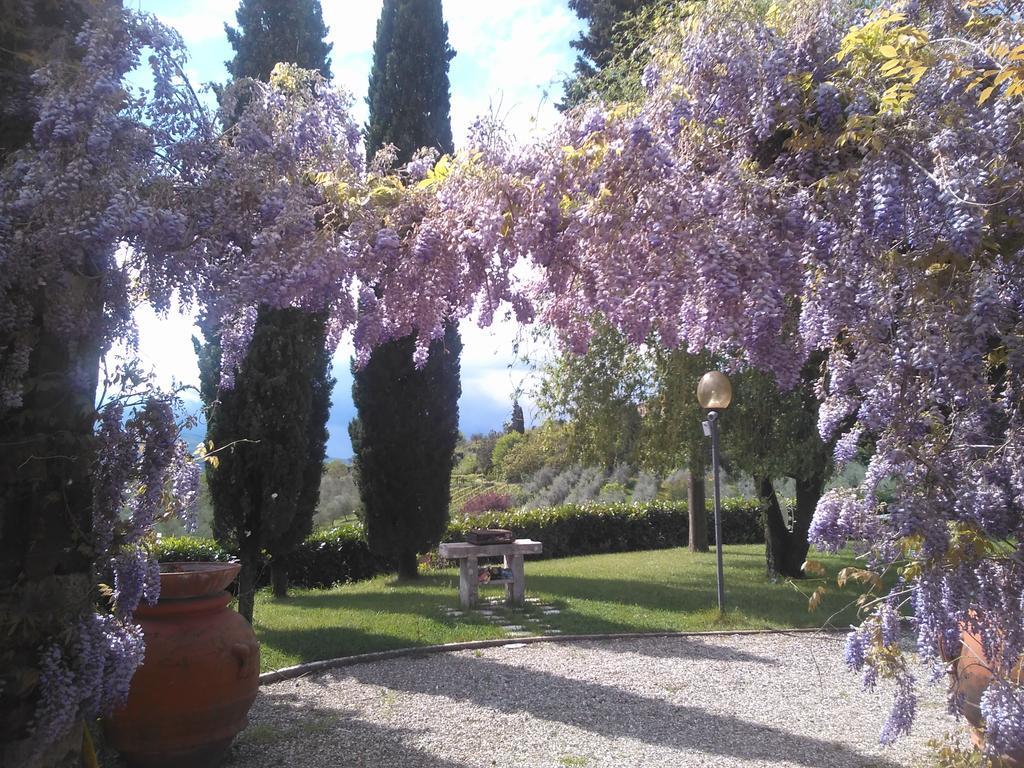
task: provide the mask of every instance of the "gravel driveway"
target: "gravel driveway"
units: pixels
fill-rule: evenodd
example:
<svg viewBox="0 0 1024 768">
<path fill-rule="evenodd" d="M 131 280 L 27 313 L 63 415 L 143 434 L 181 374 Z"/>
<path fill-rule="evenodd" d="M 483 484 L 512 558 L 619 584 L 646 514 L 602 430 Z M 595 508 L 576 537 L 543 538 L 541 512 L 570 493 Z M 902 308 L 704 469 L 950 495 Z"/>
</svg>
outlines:
<svg viewBox="0 0 1024 768">
<path fill-rule="evenodd" d="M 959 731 L 946 712 L 942 687 L 924 689 L 914 734 L 888 749 L 877 744 L 890 692 L 865 693 L 842 663 L 843 638 L 835 635 L 761 634 L 522 644 L 354 665 L 263 687 L 250 716 L 251 726 L 236 740 L 231 766 L 385 766 L 389 768 L 652 767 L 704 766 L 882 768 L 923 765 L 928 739 Z"/>
</svg>

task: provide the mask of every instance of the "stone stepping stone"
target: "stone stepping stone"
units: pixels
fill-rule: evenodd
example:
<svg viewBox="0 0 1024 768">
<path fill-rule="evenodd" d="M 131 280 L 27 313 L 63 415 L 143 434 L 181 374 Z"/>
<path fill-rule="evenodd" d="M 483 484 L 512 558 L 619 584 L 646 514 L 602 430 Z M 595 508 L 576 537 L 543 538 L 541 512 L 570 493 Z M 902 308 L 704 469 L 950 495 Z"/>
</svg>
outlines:
<svg viewBox="0 0 1024 768">
<path fill-rule="evenodd" d="M 558 609 L 552 608 L 548 609 L 544 609 L 543 612 L 546 615 L 552 615 L 559 614 L 562 612 Z"/>
<path fill-rule="evenodd" d="M 509 624 L 511 625 L 502 625 L 502 629 L 503 629 L 509 632 L 523 632 L 526 628 L 521 625 L 515 625 Z"/>
<path fill-rule="evenodd" d="M 562 631 L 557 629 L 546 629 L 548 630 L 544 630 L 543 634 L 546 635 L 557 635 L 562 634 Z"/>
</svg>

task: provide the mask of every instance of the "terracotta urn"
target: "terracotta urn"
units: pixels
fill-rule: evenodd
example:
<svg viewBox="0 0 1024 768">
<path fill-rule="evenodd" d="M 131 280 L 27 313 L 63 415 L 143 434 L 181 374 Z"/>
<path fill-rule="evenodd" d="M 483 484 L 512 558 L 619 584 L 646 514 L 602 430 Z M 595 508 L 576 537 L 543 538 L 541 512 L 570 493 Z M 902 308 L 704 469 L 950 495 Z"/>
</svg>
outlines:
<svg viewBox="0 0 1024 768">
<path fill-rule="evenodd" d="M 959 711 L 971 726 L 972 738 L 978 747 L 984 747 L 984 720 L 981 713 L 980 704 L 982 696 L 993 677 L 979 637 L 965 629 L 961 628 L 962 644 L 960 656 L 951 660 L 952 685 L 954 693 L 960 697 Z M 1024 768 L 1024 744 L 1008 753 L 993 759 L 993 765 L 997 768 Z M 1018 686 L 1024 685 L 1024 659 L 1020 659 L 1014 671 L 1012 683 Z"/>
<path fill-rule="evenodd" d="M 104 721 L 106 738 L 132 768 L 212 768 L 220 763 L 235 736 L 247 726 L 247 714 L 258 691 L 259 649 L 252 628 L 242 616 L 228 607 L 231 597 L 225 588 L 236 578 L 240 565 L 221 563 L 161 563 L 161 597 L 155 606 L 140 605 L 135 615 L 145 635 L 145 660 L 133 677 L 126 705 Z"/>
</svg>

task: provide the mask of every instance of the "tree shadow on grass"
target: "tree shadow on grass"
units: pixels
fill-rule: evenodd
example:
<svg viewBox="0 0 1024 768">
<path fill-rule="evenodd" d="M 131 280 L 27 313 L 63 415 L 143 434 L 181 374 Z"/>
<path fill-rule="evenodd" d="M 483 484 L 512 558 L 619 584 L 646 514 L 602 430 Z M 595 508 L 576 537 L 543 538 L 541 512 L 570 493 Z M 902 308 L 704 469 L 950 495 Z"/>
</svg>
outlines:
<svg viewBox="0 0 1024 768">
<path fill-rule="evenodd" d="M 251 715 L 251 725 L 237 739 L 224 766 L 242 767 L 254 764 L 282 766 L 328 765 L 377 766 L 395 765 L 405 768 L 470 768 L 465 764 L 437 756 L 410 745 L 412 729 L 389 728 L 360 719 L 355 711 L 332 708 L 284 691 L 262 690 Z"/>
<path fill-rule="evenodd" d="M 749 761 L 776 761 L 783 759 L 805 766 L 833 765 L 848 768 L 897 768 L 897 764 L 858 752 L 845 744 L 797 734 L 695 706 L 678 705 L 608 685 L 566 678 L 538 670 L 464 655 L 446 655 L 421 662 L 432 665 L 437 674 L 428 674 L 422 669 L 411 675 L 404 665 L 386 664 L 358 665 L 324 675 L 324 683 L 345 675 L 365 684 L 472 703 L 480 707 L 510 714 L 526 713 L 543 720 L 572 726 L 600 735 L 634 739 L 655 746 L 679 750 L 692 750 Z"/>
<path fill-rule="evenodd" d="M 588 578 L 548 575 L 527 576 L 527 594 L 548 595 L 566 601 L 570 606 L 573 600 L 584 600 L 634 606 L 652 610 L 687 614 L 707 612 L 716 606 L 714 579 L 700 585 L 689 582 L 654 584 L 650 582 L 630 579 Z M 762 621 L 769 626 L 819 626 L 831 613 L 824 609 L 820 614 L 810 614 L 807 610 L 807 598 L 785 584 L 757 583 L 742 583 L 731 586 L 727 575 L 726 586 L 726 608 L 740 610 L 747 618 Z M 656 629 L 668 631 L 679 625 L 666 625 Z M 841 626 L 849 624 L 840 617 L 833 622 Z"/>
<path fill-rule="evenodd" d="M 297 629 L 259 629 L 258 638 L 260 643 L 285 655 L 296 658 L 301 663 L 342 657 L 378 651 L 392 650 L 431 644 L 427 641 L 421 641 L 402 635 L 392 635 L 367 632 L 361 629 L 339 625 L 335 626 Z"/>
</svg>

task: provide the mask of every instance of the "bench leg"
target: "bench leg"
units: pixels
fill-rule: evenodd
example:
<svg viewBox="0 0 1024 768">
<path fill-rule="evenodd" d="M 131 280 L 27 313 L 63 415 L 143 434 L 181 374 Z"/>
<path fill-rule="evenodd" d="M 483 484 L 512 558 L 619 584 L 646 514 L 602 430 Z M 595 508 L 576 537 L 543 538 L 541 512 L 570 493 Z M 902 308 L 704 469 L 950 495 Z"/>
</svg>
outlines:
<svg viewBox="0 0 1024 768">
<path fill-rule="evenodd" d="M 504 556 L 504 567 L 512 571 L 512 583 L 506 585 L 506 593 L 508 602 L 515 605 L 523 605 L 525 596 L 525 583 L 524 560 L 522 555 L 513 554 Z"/>
<path fill-rule="evenodd" d="M 460 582 L 459 586 L 460 604 L 463 609 L 471 609 L 476 606 L 478 590 L 478 557 L 471 556 L 460 559 Z"/>
</svg>

